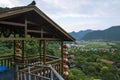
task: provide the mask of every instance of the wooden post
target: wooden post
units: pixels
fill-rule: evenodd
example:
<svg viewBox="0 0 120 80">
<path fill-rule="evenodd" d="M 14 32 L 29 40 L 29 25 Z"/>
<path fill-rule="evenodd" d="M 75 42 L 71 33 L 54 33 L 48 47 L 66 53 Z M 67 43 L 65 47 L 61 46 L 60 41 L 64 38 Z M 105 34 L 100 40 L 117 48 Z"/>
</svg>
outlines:
<svg viewBox="0 0 120 80">
<path fill-rule="evenodd" d="M 17 80 L 18 80 L 18 74 L 17 76 L 18 72 L 17 74 L 18 66 L 17 66 L 15 61 L 16 57 L 16 40 L 14 40 L 14 62 L 11 64 L 14 64 L 15 71 L 14 74 L 14 79 Z M 14 39 L 16 37 L 15 30 L 14 31 Z"/>
<path fill-rule="evenodd" d="M 41 27 L 41 38 L 43 38 L 43 29 Z"/>
<path fill-rule="evenodd" d="M 52 70 L 50 70 L 50 77 L 51 79 L 49 80 L 53 80 L 54 77 L 53 74 Z"/>
<path fill-rule="evenodd" d="M 43 51 L 43 63 L 45 66 L 46 62 L 46 40 L 44 40 L 44 44 L 43 48 L 44 46 Z"/>
<path fill-rule="evenodd" d="M 27 18 L 25 16 L 25 34 L 24 32 L 25 35 L 23 36 L 27 37 Z"/>
<path fill-rule="evenodd" d="M 24 52 L 24 48 L 25 44 L 24 46 L 24 40 L 22 40 L 22 61 L 24 64 L 24 54 L 25 56 Z"/>
<path fill-rule="evenodd" d="M 28 72 L 29 76 L 28 74 L 28 80 L 31 80 L 31 75 L 30 66 L 28 66 Z"/>
<path fill-rule="evenodd" d="M 16 45 L 15 47 L 16 41 L 14 39 L 14 62 L 15 62 L 16 50 L 15 52 L 16 47 L 15 49 Z"/>
<path fill-rule="evenodd" d="M 43 62 L 44 66 L 45 65 L 44 62 L 46 62 L 46 59 L 45 59 L 46 57 L 45 57 L 46 55 L 45 54 L 46 54 L 46 41 L 44 41 L 43 49 L 42 49 L 42 43 L 43 41 L 40 41 L 40 57 L 42 62 Z M 43 38 L 43 30 L 41 26 L 41 34 L 40 35 L 41 35 L 41 38 Z M 43 54 L 43 58 L 42 58 L 42 54 Z M 44 49 L 44 50 L 43 49 Z M 44 55 L 45 55 L 45 56 Z"/>
<path fill-rule="evenodd" d="M 63 56 L 64 58 L 63 53 L 63 41 L 61 41 L 61 57 L 62 61 L 61 59 L 62 64 L 61 62 L 61 67 L 62 75 L 64 70 L 63 67 Z"/>
<path fill-rule="evenodd" d="M 40 39 L 39 44 L 39 50 L 40 62 L 42 62 L 42 41 Z"/>
<path fill-rule="evenodd" d="M 16 46 L 16 41 L 14 40 L 14 61 L 15 63 L 15 59 L 16 51 L 15 52 L 16 47 L 15 44 Z M 16 37 L 15 30 L 14 31 L 14 38 Z"/>
<path fill-rule="evenodd" d="M 15 78 L 15 80 L 19 80 L 19 73 L 17 72 L 19 69 L 19 67 L 16 63 L 15 66 L 15 74 L 14 72 L 15 76 L 14 80 Z"/>
<path fill-rule="evenodd" d="M 46 65 L 46 40 L 44 40 L 43 51 L 43 64 Z M 44 67 L 43 71 L 44 70 L 43 74 L 44 72 L 43 76 L 46 76 L 46 69 Z"/>
</svg>

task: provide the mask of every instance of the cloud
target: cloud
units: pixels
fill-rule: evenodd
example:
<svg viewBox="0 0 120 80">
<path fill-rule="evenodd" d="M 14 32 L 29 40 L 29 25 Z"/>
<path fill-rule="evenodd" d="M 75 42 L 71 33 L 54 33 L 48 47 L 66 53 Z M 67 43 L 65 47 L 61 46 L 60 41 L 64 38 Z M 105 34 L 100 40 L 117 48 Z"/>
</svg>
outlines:
<svg viewBox="0 0 120 80">
<path fill-rule="evenodd" d="M 66 30 L 69 32 L 74 30 L 75 31 L 83 30 L 88 29 L 97 29 L 95 30 L 99 29 L 102 30 L 117 24 L 118 25 L 119 25 L 120 17 L 119 19 L 120 15 L 119 16 L 120 12 L 120 10 L 119 12 L 120 6 L 120 1 L 118 0 L 73 0 L 75 1 L 71 0 L 42 0 L 41 5 L 39 5 L 37 6 L 41 9 L 50 17 L 61 26 Z"/>
<path fill-rule="evenodd" d="M 55 19 L 56 17 L 56 19 L 67 17 L 99 17 L 103 16 L 106 17 L 115 16 L 119 16 L 120 12 L 120 11 L 118 11 L 120 8 L 120 1 L 118 0 L 74 0 L 76 1 L 70 0 L 51 0 L 53 1 L 49 0 L 41 0 L 44 1 L 40 4 L 44 4 L 42 8 L 43 8 L 46 13 L 50 16 Z"/>
<path fill-rule="evenodd" d="M 76 1 L 70 0 L 36 0 L 37 6 L 41 9 L 48 15 L 54 19 L 57 19 L 67 17 L 98 17 L 105 16 L 103 17 L 112 16 L 119 16 L 120 12 L 119 10 L 120 8 L 120 1 L 118 0 L 74 0 Z M 25 0 L 0 0 L 0 6 L 7 7 L 5 6 L 9 7 L 13 7 L 17 6 L 26 5 L 30 3 L 32 1 L 27 0 L 23 1 Z"/>
<path fill-rule="evenodd" d="M 23 4 L 19 1 L 21 0 L 0 0 L 0 6 L 3 7 L 11 7 L 9 8 L 13 7 L 20 6 Z"/>
<path fill-rule="evenodd" d="M 55 19 L 56 23 L 57 23 L 62 27 L 69 32 L 73 31 L 77 31 L 89 29 L 96 30 L 103 30 L 108 28 L 112 26 L 119 25 L 120 25 L 120 17 L 112 17 L 114 18 L 108 17 L 110 18 L 106 17 L 96 18 L 92 18 L 88 17 L 90 18 L 85 19 L 87 18 L 67 18 L 56 20 Z"/>
<path fill-rule="evenodd" d="M 71 0 L 35 0 L 37 4 L 37 8 L 38 7 L 46 14 L 66 30 L 69 32 L 73 30 L 78 31 L 78 30 L 93 29 L 104 29 L 111 26 L 116 24 L 119 25 L 120 19 L 120 10 L 119 12 L 120 6 L 120 0 L 73 0 L 75 1 Z M 28 4 L 33 1 L 27 0 L 0 0 L 0 6 L 3 7 L 8 7 L 23 6 L 28 5 Z"/>
<path fill-rule="evenodd" d="M 64 29 L 67 30 L 68 32 L 70 32 L 74 30 L 74 31 L 77 31 L 77 32 L 81 30 L 86 30 L 86 29 L 93 29 L 93 30 L 98 30 L 98 29 L 101 29 L 99 26 L 102 26 L 100 24 L 103 24 L 103 22 L 99 20 L 94 21 L 94 20 L 90 20 L 89 22 L 88 20 L 79 21 L 79 20 L 74 22 L 71 22 L 67 24 L 63 22 L 61 22 L 62 24 L 59 25 L 64 26 Z M 58 23 L 60 23 L 58 22 Z M 103 29 L 103 28 L 102 29 Z"/>
</svg>

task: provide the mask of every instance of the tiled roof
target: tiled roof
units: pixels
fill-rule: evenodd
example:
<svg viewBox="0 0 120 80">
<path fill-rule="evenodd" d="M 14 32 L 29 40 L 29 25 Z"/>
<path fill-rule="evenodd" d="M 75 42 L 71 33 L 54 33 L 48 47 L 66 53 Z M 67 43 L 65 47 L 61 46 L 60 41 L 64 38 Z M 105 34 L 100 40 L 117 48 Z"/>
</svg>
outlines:
<svg viewBox="0 0 120 80">
<path fill-rule="evenodd" d="M 7 7 L 5 8 L 0 7 L 0 14 L 12 11 L 19 10 L 25 8 L 30 7 L 32 6 L 22 6 L 20 7 L 8 8 Z"/>
<path fill-rule="evenodd" d="M 25 8 L 33 6 L 35 6 L 36 2 L 34 1 L 33 1 L 29 4 L 30 5 L 17 7 L 9 8 L 8 7 L 4 8 L 0 7 L 0 14 L 3 13 L 13 11 Z"/>
</svg>

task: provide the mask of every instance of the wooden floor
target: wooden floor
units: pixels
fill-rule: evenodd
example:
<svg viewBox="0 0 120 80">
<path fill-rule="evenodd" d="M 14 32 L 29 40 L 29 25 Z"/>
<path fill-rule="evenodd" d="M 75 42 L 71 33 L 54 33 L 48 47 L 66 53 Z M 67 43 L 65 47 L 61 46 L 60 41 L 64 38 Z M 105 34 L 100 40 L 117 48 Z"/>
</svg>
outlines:
<svg viewBox="0 0 120 80">
<path fill-rule="evenodd" d="M 14 80 L 14 69 L 10 69 L 12 70 L 7 70 L 4 72 L 0 72 L 0 80 Z"/>
</svg>

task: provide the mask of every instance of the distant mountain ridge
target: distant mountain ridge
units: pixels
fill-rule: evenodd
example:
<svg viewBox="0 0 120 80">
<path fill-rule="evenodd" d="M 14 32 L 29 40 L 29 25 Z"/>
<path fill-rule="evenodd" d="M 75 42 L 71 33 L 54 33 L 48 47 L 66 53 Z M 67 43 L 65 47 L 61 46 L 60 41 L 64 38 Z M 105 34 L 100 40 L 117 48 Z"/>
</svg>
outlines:
<svg viewBox="0 0 120 80">
<path fill-rule="evenodd" d="M 82 40 L 100 40 L 113 41 L 120 41 L 120 26 L 113 26 L 109 28 L 108 29 L 95 31 L 91 32 L 87 34 L 83 37 L 82 36 Z"/>
<path fill-rule="evenodd" d="M 82 37 L 88 33 L 94 31 L 92 30 L 84 30 L 86 31 L 82 31 L 76 32 L 75 31 L 68 33 L 72 36 L 77 40 L 80 40 Z"/>
<path fill-rule="evenodd" d="M 76 32 L 71 32 L 70 35 L 71 35 L 77 40 L 99 40 L 112 41 L 120 41 L 120 26 L 113 26 L 109 28 L 104 30 L 94 30 L 94 31 L 92 30 L 88 30 Z"/>
</svg>

